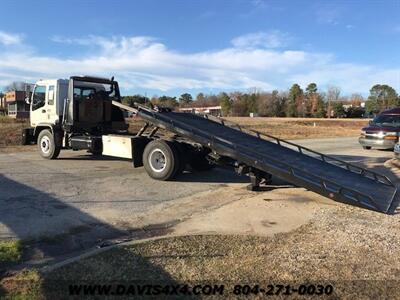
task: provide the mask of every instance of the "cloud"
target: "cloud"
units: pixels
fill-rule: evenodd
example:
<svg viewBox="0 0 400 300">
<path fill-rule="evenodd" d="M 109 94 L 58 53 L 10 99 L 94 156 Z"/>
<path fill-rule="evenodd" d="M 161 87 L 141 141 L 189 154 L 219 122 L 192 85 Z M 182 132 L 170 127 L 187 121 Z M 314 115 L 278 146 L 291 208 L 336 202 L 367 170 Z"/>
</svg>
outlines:
<svg viewBox="0 0 400 300">
<path fill-rule="evenodd" d="M 252 0 L 251 3 L 254 7 L 259 8 L 264 8 L 268 6 L 267 3 L 267 1 L 265 0 Z"/>
<path fill-rule="evenodd" d="M 163 92 L 163 93 L 194 90 L 242 90 L 255 87 L 267 90 L 288 88 L 292 84 L 297 82 L 304 86 L 310 82 L 315 82 L 322 88 L 330 84 L 341 86 L 344 93 L 360 92 L 365 94 L 374 83 L 387 83 L 398 89 L 400 85 L 400 68 L 396 67 L 385 69 L 378 66 L 343 63 L 337 61 L 333 54 L 311 52 L 296 50 L 284 50 L 276 47 L 266 46 L 266 36 L 262 33 L 254 33 L 233 39 L 232 46 L 226 48 L 199 52 L 183 53 L 169 48 L 158 39 L 146 36 L 117 36 L 113 37 L 91 36 L 79 38 L 51 37 L 54 42 L 87 47 L 89 51 L 82 51 L 83 55 L 73 58 L 40 55 L 40 49 L 26 51 L 24 46 L 20 49 L 0 52 L 0 84 L 17 80 L 25 80 L 33 82 L 41 78 L 66 78 L 71 75 L 82 74 L 115 77 L 126 92 L 133 93 L 139 89 Z M 276 46 L 278 42 L 271 43 Z"/>
<path fill-rule="evenodd" d="M 252 33 L 240 36 L 232 39 L 232 43 L 235 47 L 244 48 L 254 48 L 258 47 L 265 48 L 277 48 L 282 47 L 287 45 L 290 39 L 288 34 L 275 30 L 273 31 Z"/>
<path fill-rule="evenodd" d="M 315 13 L 317 18 L 318 23 L 333 25 L 338 25 L 341 17 L 343 13 L 343 8 L 338 6 L 336 3 L 331 3 L 327 2 L 329 3 L 322 3 L 318 5 L 315 9 Z"/>
<path fill-rule="evenodd" d="M 19 44 L 22 42 L 22 36 L 18 34 L 14 34 L 5 32 L 4 31 L 0 31 L 0 44 L 7 45 L 5 46 Z"/>
</svg>

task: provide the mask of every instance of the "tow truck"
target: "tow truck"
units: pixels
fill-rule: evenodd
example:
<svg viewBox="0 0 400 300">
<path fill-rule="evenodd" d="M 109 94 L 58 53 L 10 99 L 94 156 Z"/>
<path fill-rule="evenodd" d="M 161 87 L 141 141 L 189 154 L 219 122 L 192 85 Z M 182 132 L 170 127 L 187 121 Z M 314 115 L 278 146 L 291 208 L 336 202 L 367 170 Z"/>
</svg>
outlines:
<svg viewBox="0 0 400 300">
<path fill-rule="evenodd" d="M 389 214 L 394 213 L 400 201 L 398 189 L 389 178 L 378 173 L 275 137 L 271 135 L 249 130 L 231 122 L 205 114 L 201 115 L 174 111 L 165 107 L 149 107 L 136 103 L 133 107 L 122 104 L 118 83 L 114 78 L 109 79 L 87 76 L 73 76 L 68 79 L 44 80 L 37 81 L 31 96 L 27 101 L 30 105 L 30 127 L 23 130 L 23 144 L 36 143 L 40 155 L 46 159 L 56 159 L 63 149 L 86 150 L 94 155 L 107 155 L 131 160 L 134 168 L 144 166 L 148 175 L 157 180 L 172 180 L 189 165 L 195 170 L 210 170 L 216 165 L 223 165 L 242 175 L 248 175 L 250 179 L 249 189 L 256 191 L 264 184 L 268 184 L 274 175 L 296 186 L 300 186 L 337 201 Z M 124 116 L 124 110 L 133 113 L 145 121 L 144 126 L 135 134 L 130 134 Z M 172 134 L 167 135 L 158 133 L 160 128 Z"/>
</svg>

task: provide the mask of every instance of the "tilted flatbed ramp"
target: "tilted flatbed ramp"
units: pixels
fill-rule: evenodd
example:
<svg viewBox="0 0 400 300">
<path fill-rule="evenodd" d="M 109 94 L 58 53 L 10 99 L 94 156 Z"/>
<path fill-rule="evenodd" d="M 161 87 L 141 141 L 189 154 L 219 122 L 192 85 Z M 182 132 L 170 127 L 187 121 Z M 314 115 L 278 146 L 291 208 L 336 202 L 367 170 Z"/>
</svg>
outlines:
<svg viewBox="0 0 400 300">
<path fill-rule="evenodd" d="M 166 129 L 210 148 L 220 155 L 229 157 L 251 167 L 271 174 L 297 186 L 301 186 L 331 199 L 385 213 L 394 213 L 400 200 L 400 196 L 396 186 L 385 176 L 357 166 L 280 139 L 254 131 L 243 130 L 239 125 L 229 124 L 223 120 L 206 115 L 200 116 L 188 113 L 166 112 L 159 112 L 141 106 L 137 106 L 137 115 L 156 126 Z"/>
</svg>

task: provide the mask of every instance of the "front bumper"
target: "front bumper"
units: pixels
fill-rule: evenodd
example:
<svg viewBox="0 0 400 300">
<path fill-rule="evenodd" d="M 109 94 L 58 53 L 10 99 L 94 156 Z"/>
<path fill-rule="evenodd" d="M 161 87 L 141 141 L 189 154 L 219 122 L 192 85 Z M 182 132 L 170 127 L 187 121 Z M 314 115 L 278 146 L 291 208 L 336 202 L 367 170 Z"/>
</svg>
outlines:
<svg viewBox="0 0 400 300">
<path fill-rule="evenodd" d="M 360 137 L 359 139 L 359 143 L 363 146 L 368 147 L 372 147 L 378 149 L 394 149 L 394 147 L 397 142 L 396 140 L 392 140 L 376 139 L 371 139 L 364 137 Z"/>
</svg>

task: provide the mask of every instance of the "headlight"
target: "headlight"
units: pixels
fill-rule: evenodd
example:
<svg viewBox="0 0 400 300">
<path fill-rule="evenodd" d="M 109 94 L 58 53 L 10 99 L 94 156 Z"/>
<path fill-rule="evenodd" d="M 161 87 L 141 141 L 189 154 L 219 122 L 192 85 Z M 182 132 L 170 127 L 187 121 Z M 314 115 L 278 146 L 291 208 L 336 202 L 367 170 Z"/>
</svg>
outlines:
<svg viewBox="0 0 400 300">
<path fill-rule="evenodd" d="M 386 134 L 385 132 L 379 132 L 379 134 L 378 132 L 376 136 L 379 138 L 384 138 Z"/>
<path fill-rule="evenodd" d="M 398 133 L 396 132 L 386 132 L 385 135 L 388 136 L 388 135 L 391 136 L 398 136 Z"/>
</svg>

